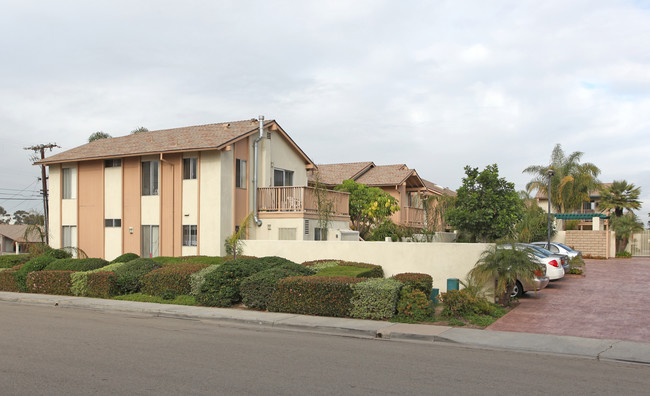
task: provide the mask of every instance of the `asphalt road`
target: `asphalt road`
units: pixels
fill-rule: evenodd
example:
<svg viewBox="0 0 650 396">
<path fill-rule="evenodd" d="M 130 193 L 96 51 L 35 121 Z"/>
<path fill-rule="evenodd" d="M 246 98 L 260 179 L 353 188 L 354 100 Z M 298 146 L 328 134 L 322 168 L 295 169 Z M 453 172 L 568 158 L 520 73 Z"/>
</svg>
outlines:
<svg viewBox="0 0 650 396">
<path fill-rule="evenodd" d="M 211 322 L 24 305 L 2 302 L 0 308 L 0 395 L 67 394 L 157 394 L 432 394 L 452 393 L 461 394 L 646 394 L 650 388 L 650 366 L 598 361 L 578 358 L 504 351 L 492 351 L 437 344 L 364 339 L 267 329 L 256 327 L 238 327 Z"/>
</svg>

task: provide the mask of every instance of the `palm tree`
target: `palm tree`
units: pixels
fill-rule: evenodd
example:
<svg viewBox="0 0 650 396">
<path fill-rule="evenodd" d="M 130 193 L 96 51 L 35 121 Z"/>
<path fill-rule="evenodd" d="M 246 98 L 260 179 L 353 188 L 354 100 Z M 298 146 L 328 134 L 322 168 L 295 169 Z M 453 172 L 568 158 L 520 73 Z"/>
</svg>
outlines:
<svg viewBox="0 0 650 396">
<path fill-rule="evenodd" d="M 532 165 L 523 170 L 523 173 L 528 173 L 535 176 L 526 186 L 528 193 L 536 189 L 548 196 L 548 185 L 547 170 L 552 169 L 555 173 L 551 180 L 551 194 L 552 202 L 559 208 L 559 212 L 563 213 L 567 210 L 574 210 L 579 208 L 583 202 L 589 202 L 589 193 L 597 188 L 600 184 L 597 177 L 600 173 L 599 167 L 591 163 L 579 163 L 583 153 L 578 151 L 566 156 L 559 143 L 553 150 L 550 165 Z"/>
<path fill-rule="evenodd" d="M 483 252 L 475 265 L 469 273 L 469 278 L 481 285 L 487 284 L 495 280 L 495 294 L 496 300 L 500 305 L 505 306 L 509 303 L 511 294 L 518 279 L 533 281 L 536 272 L 541 268 L 533 256 L 531 251 L 527 249 L 520 250 L 513 245 L 509 247 L 505 247 L 502 245 L 494 245 L 489 247 Z"/>
<path fill-rule="evenodd" d="M 640 188 L 631 183 L 628 184 L 624 179 L 620 181 L 614 181 L 611 186 L 608 187 L 601 190 L 601 197 L 599 206 L 604 209 L 613 209 L 616 217 L 622 217 L 625 209 L 629 211 L 640 209 L 641 205 L 641 201 L 638 200 L 641 191 Z"/>
<path fill-rule="evenodd" d="M 616 253 L 622 253 L 626 248 L 630 238 L 634 233 L 643 231 L 643 223 L 639 221 L 636 215 L 633 212 L 629 211 L 620 217 L 615 217 L 611 219 L 611 228 L 615 231 L 616 237 Z"/>
</svg>

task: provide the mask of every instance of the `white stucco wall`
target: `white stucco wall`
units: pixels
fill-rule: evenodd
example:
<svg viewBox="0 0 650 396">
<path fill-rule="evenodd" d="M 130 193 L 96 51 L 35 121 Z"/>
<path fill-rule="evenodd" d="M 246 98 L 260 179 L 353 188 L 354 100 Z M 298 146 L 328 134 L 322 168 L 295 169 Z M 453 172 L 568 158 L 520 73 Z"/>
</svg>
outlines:
<svg viewBox="0 0 650 396">
<path fill-rule="evenodd" d="M 49 175 L 48 179 L 49 183 L 49 195 L 48 206 L 49 220 L 48 224 L 49 228 L 49 243 L 52 248 L 61 248 L 61 244 L 62 240 L 61 235 L 62 230 L 61 227 L 61 178 L 60 165 L 51 165 L 49 168 Z"/>
<path fill-rule="evenodd" d="M 340 259 L 381 265 L 387 278 L 397 273 L 410 272 L 427 273 L 433 277 L 433 287 L 438 289 L 442 292 L 446 291 L 446 283 L 448 278 L 457 278 L 464 280 L 470 269 L 474 266 L 481 254 L 490 244 L 440 243 L 414 243 L 368 242 L 316 241 L 287 241 L 245 240 L 244 254 L 261 257 L 266 256 L 280 256 L 299 263 L 310 260 L 323 259 Z"/>
<path fill-rule="evenodd" d="M 220 165 L 220 190 L 221 192 L 218 218 L 220 231 L 218 237 L 214 242 L 214 248 L 221 255 L 225 254 L 224 242 L 226 238 L 232 234 L 234 230 L 234 216 L 233 212 L 234 206 L 234 157 L 233 151 L 225 151 L 220 154 L 221 158 Z M 252 206 L 252 198 L 250 201 Z M 204 207 L 202 202 L 202 208 Z"/>
<path fill-rule="evenodd" d="M 158 195 L 154 196 L 141 196 L 141 225 L 160 225 L 160 198 Z"/>
<path fill-rule="evenodd" d="M 290 143 L 285 140 L 279 132 L 275 133 L 272 133 L 271 146 L 271 168 L 270 172 L 272 180 L 274 168 L 294 171 L 293 180 L 293 186 L 307 186 L 307 174 L 304 161 L 295 150 L 291 147 Z"/>
<path fill-rule="evenodd" d="M 104 219 L 122 219 L 122 166 L 114 167 L 104 168 Z M 104 256 L 106 260 L 110 261 L 118 256 L 122 253 L 122 227 L 106 227 L 104 235 L 105 240 L 104 247 Z"/>
<path fill-rule="evenodd" d="M 221 251 L 219 242 L 221 233 L 220 217 L 221 205 L 221 166 L 220 162 L 221 153 L 217 151 L 207 151 L 201 153 L 199 164 L 200 169 L 199 174 L 199 202 L 201 207 L 198 216 L 199 220 L 198 225 L 198 242 L 200 251 L 199 254 L 212 256 L 221 255 Z"/>
<path fill-rule="evenodd" d="M 109 261 L 110 261 L 122 254 L 122 227 L 105 227 L 105 234 L 104 258 Z"/>
</svg>

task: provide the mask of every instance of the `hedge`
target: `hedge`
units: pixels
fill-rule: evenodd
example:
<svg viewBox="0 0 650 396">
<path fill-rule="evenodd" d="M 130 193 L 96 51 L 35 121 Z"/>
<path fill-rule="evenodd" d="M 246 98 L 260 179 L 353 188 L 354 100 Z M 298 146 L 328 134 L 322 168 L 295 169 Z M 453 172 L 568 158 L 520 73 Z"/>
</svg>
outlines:
<svg viewBox="0 0 650 396">
<path fill-rule="evenodd" d="M 357 262 L 352 262 L 342 261 L 337 264 L 340 266 L 349 266 L 361 268 L 366 268 L 369 270 L 356 276 L 359 278 L 383 278 L 384 274 L 383 270 L 381 266 L 372 264 Z"/>
<path fill-rule="evenodd" d="M 66 295 L 71 295 L 71 275 L 74 271 L 39 271 L 35 272 L 30 272 L 27 276 L 26 283 L 28 292 L 45 294 Z"/>
<path fill-rule="evenodd" d="M 351 302 L 350 316 L 355 318 L 368 319 L 389 319 L 395 314 L 400 294 L 400 290 L 403 286 L 401 282 L 395 279 L 371 279 L 358 283 L 352 284 L 351 287 L 354 292 Z"/>
<path fill-rule="evenodd" d="M 64 251 L 53 249 L 42 255 L 32 259 L 22 265 L 15 275 L 17 286 L 20 291 L 27 291 L 26 282 L 27 276 L 30 272 L 37 271 L 41 271 L 48 265 L 56 259 L 57 252 L 61 252 L 65 253 Z M 50 254 L 50 252 L 54 252 L 54 254 Z"/>
<path fill-rule="evenodd" d="M 125 265 L 127 263 L 120 262 L 107 265 L 98 269 L 87 271 L 76 272 L 71 275 L 71 292 L 76 296 L 89 296 L 88 291 L 88 275 L 92 273 L 101 272 L 110 272 L 115 270 Z"/>
<path fill-rule="evenodd" d="M 117 257 L 110 262 L 113 263 L 125 263 L 139 258 L 141 257 L 137 254 L 133 253 L 126 253 Z"/>
<path fill-rule="evenodd" d="M 400 273 L 391 277 L 401 282 L 406 286 L 422 291 L 426 296 L 430 296 L 432 291 L 432 285 L 433 279 L 430 275 L 421 273 Z"/>
<path fill-rule="evenodd" d="M 29 260 L 29 255 L 24 254 L 16 255 L 0 255 L 0 268 L 11 268 L 21 264 L 23 264 Z"/>
<path fill-rule="evenodd" d="M 117 283 L 117 275 L 113 272 L 107 272 L 102 270 L 95 272 L 91 272 L 87 273 L 86 295 L 89 297 L 104 298 L 109 298 L 118 294 L 119 291 Z M 115 263 L 119 265 L 124 263 Z"/>
<path fill-rule="evenodd" d="M 156 269 L 161 268 L 161 265 L 153 260 L 148 258 L 138 258 L 140 259 L 132 260 L 114 271 L 117 278 L 117 284 L 120 294 L 128 294 L 140 292 L 142 285 L 142 278 L 148 273 Z"/>
<path fill-rule="evenodd" d="M 217 256 L 185 256 L 181 257 L 163 256 L 153 257 L 153 260 L 163 265 L 169 265 L 185 263 L 203 264 L 207 265 L 222 264 L 225 260 L 225 258 Z"/>
<path fill-rule="evenodd" d="M 217 269 L 219 266 L 218 264 L 214 264 L 200 270 L 190 275 L 190 294 L 194 296 L 198 295 L 207 275 Z"/>
<path fill-rule="evenodd" d="M 52 249 L 47 251 L 43 254 L 43 255 L 51 257 L 55 259 L 60 259 L 69 258 L 73 257 L 71 253 L 65 250 L 61 249 Z"/>
<path fill-rule="evenodd" d="M 306 275 L 312 275 L 314 271 L 309 268 L 292 262 L 286 262 L 271 268 L 252 275 L 242 281 L 240 288 L 240 293 L 242 297 L 242 301 L 248 308 L 252 308 L 266 310 L 269 305 L 273 305 L 272 300 L 274 291 L 276 290 L 277 283 L 282 279 L 293 276 Z"/>
<path fill-rule="evenodd" d="M 200 305 L 211 306 L 228 307 L 241 301 L 240 285 L 243 280 L 253 274 L 269 268 L 268 266 L 257 259 L 243 258 L 239 258 L 234 260 L 228 261 L 218 267 L 217 269 L 205 276 L 205 280 L 197 297 L 197 301 Z"/>
<path fill-rule="evenodd" d="M 190 275 L 208 266 L 206 264 L 194 263 L 183 263 L 165 267 L 152 271 L 145 275 L 142 282 L 142 292 L 149 295 L 160 296 L 171 291 L 177 295 L 185 295 L 190 294 L 191 288 L 190 279 Z"/>
<path fill-rule="evenodd" d="M 66 259 L 58 259 L 52 262 L 46 266 L 43 270 L 46 271 L 88 271 L 101 268 L 109 264 L 109 262 L 105 260 L 98 258 L 87 258 L 79 259 L 70 258 Z"/>
<path fill-rule="evenodd" d="M 266 256 L 258 259 L 260 261 L 266 264 L 270 267 L 273 267 L 286 264 L 296 265 L 300 265 L 296 263 L 287 259 L 277 256 Z"/>
<path fill-rule="evenodd" d="M 15 292 L 21 291 L 19 284 L 16 277 L 18 269 L 22 266 L 20 264 L 9 269 L 2 269 L 0 272 L 0 291 Z"/>
<path fill-rule="evenodd" d="M 349 314 L 353 292 L 351 285 L 363 281 L 359 278 L 341 277 L 310 277 L 300 276 L 286 278 L 279 281 L 276 290 L 273 295 L 273 304 L 269 306 L 269 310 L 280 312 L 339 317 L 344 317 Z"/>
</svg>

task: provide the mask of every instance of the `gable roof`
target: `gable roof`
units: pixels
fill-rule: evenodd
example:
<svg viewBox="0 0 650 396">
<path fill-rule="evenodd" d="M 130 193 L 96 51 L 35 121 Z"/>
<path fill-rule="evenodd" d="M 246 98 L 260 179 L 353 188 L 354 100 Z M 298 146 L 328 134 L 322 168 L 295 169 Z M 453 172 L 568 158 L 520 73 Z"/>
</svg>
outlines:
<svg viewBox="0 0 650 396">
<path fill-rule="evenodd" d="M 414 169 L 410 169 L 404 164 L 395 164 L 393 165 L 382 165 L 373 167 L 356 179 L 356 182 L 370 186 L 385 186 L 400 185 L 406 181 L 409 177 L 414 176 L 419 180 L 419 184 L 416 180 L 415 183 L 424 186 Z"/>
<path fill-rule="evenodd" d="M 42 242 L 36 232 L 29 233 L 27 241 L 25 238 L 25 232 L 30 225 L 18 224 L 0 224 L 0 234 L 8 238 L 18 242 L 33 242 L 31 243 Z"/>
<path fill-rule="evenodd" d="M 455 191 L 445 187 L 440 186 L 430 181 L 423 179 L 422 180 L 426 188 L 431 191 L 442 195 L 456 196 L 457 194 Z"/>
<path fill-rule="evenodd" d="M 366 162 L 341 163 L 331 164 L 322 164 L 318 165 L 318 170 L 313 170 L 308 173 L 309 182 L 312 183 L 316 181 L 317 175 L 320 183 L 329 186 L 333 186 L 340 185 L 345 180 L 351 179 L 355 180 L 361 175 L 369 169 L 375 166 L 373 162 Z"/>
<path fill-rule="evenodd" d="M 54 155 L 34 164 L 49 164 L 78 161 L 146 155 L 171 152 L 200 151 L 214 149 L 221 149 L 251 135 L 256 134 L 259 130 L 259 122 L 256 118 L 251 120 L 220 123 L 135 133 L 130 135 L 119 137 L 100 139 Z M 273 130 L 281 133 L 304 160 L 308 164 L 314 164 L 311 160 L 295 143 L 274 120 L 269 120 L 264 123 L 265 128 L 269 127 Z"/>
</svg>

